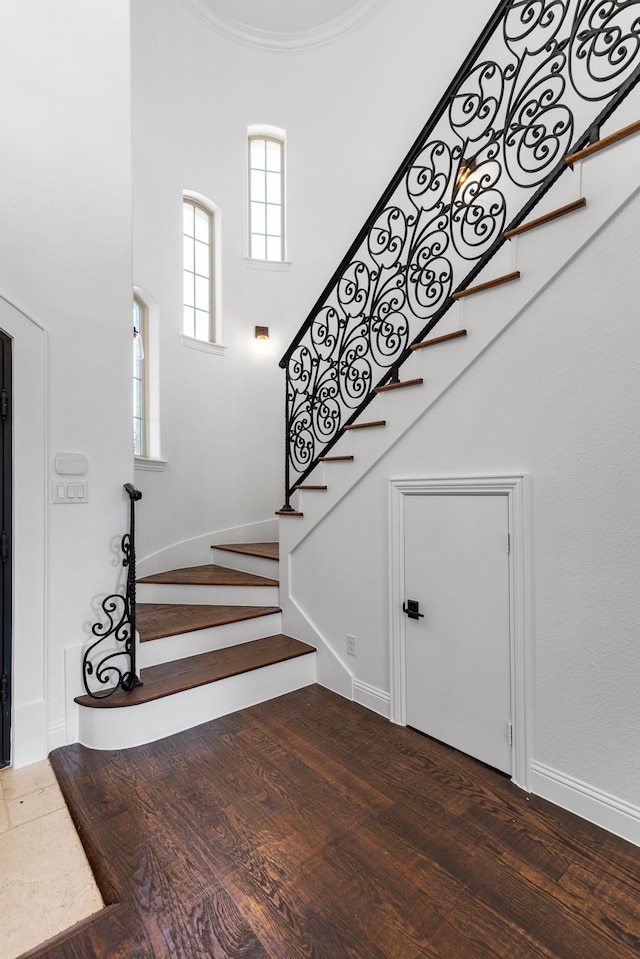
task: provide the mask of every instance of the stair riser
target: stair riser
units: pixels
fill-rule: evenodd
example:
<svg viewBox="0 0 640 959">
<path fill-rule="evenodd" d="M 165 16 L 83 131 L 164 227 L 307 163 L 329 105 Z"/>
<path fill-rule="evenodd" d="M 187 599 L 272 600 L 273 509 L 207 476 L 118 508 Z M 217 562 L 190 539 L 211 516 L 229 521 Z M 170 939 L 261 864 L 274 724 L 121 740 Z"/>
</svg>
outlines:
<svg viewBox="0 0 640 959">
<path fill-rule="evenodd" d="M 268 606 L 278 605 L 278 586 L 225 586 L 141 583 L 136 587 L 137 601 L 141 603 L 197 604 L 211 605 Z"/>
<path fill-rule="evenodd" d="M 214 546 L 211 550 L 211 560 L 214 564 L 267 577 L 274 579 L 278 579 L 278 573 L 279 565 L 277 561 L 260 557 L 256 557 L 224 550 L 217 550 Z"/>
<path fill-rule="evenodd" d="M 316 654 L 314 653 L 246 673 L 137 706 L 106 709 L 79 708 L 79 742 L 90 748 L 107 750 L 128 748 L 155 741 L 231 713 L 307 686 L 316 681 Z"/>
<path fill-rule="evenodd" d="M 140 644 L 139 662 L 140 668 L 167 662 L 216 649 L 220 649 L 268 636 L 281 631 L 281 612 L 233 623 L 184 633 L 146 642 Z"/>
</svg>

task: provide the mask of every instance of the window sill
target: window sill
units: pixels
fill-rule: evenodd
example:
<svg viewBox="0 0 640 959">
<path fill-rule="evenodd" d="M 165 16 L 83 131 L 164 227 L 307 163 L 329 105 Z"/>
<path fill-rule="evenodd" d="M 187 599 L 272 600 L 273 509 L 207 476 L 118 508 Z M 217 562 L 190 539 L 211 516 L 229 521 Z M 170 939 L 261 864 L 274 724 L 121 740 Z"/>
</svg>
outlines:
<svg viewBox="0 0 640 959">
<path fill-rule="evenodd" d="M 291 267 L 291 261 L 264 260 L 247 257 L 245 259 L 245 264 L 249 269 L 263 270 L 277 272 L 288 272 Z"/>
<path fill-rule="evenodd" d="M 210 353 L 215 355 L 224 356 L 226 352 L 227 347 L 220 344 L 193 338 L 183 334 L 182 333 L 181 338 L 182 345 L 190 349 L 203 352 Z"/>
<path fill-rule="evenodd" d="M 151 457 L 143 457 L 135 455 L 134 458 L 134 469 L 136 470 L 161 472 L 165 470 L 169 462 L 167 461 Z"/>
</svg>

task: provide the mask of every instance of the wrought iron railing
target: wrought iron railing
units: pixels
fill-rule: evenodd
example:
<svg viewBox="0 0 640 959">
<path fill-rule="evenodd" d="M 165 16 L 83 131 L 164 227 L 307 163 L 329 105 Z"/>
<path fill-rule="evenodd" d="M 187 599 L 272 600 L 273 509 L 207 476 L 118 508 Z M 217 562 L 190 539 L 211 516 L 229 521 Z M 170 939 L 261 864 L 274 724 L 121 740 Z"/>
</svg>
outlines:
<svg viewBox="0 0 640 959">
<path fill-rule="evenodd" d="M 599 129 L 640 78 L 640 0 L 502 0 L 449 88 L 280 362 L 286 373 L 286 510 L 290 508 L 290 495 L 374 397 L 375 388 L 398 379 L 398 369 L 411 353 L 410 346 L 425 338 L 453 304 L 452 294 L 465 289 L 505 242 L 504 232 L 520 224 L 566 168 L 563 157 L 596 139 Z"/>
<path fill-rule="evenodd" d="M 87 694 L 94 699 L 107 698 L 119 689 L 129 691 L 142 683 L 137 674 L 136 657 L 136 563 L 135 540 L 135 503 L 142 498 L 142 493 L 131 484 L 125 484 L 124 488 L 128 494 L 130 506 L 130 521 L 129 530 L 121 539 L 122 565 L 127 571 L 126 582 L 124 594 L 117 593 L 109 595 L 102 603 L 102 610 L 108 621 L 95 623 L 92 627 L 92 633 L 97 639 L 86 648 L 83 658 L 83 681 Z"/>
</svg>

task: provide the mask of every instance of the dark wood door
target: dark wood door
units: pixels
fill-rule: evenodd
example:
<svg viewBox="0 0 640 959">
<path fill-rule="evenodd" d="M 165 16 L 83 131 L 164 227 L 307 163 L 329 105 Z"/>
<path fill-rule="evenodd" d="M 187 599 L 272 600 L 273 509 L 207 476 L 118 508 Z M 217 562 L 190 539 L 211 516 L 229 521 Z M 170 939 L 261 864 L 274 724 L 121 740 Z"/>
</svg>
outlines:
<svg viewBox="0 0 640 959">
<path fill-rule="evenodd" d="M 12 629 L 12 529 L 11 525 L 12 511 L 12 403 L 12 342 L 10 337 L 0 330 L 0 526 L 0 707 L 1 711 L 0 734 L 0 767 L 8 765 L 11 757 L 10 723 L 11 719 L 11 687 Z"/>
</svg>

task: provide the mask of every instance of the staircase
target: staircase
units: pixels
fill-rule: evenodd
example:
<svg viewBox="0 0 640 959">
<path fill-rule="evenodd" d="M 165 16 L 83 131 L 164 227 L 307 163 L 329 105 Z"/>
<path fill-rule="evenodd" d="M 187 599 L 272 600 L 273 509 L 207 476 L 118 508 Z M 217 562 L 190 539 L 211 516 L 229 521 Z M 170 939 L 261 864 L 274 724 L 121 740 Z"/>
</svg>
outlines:
<svg viewBox="0 0 640 959">
<path fill-rule="evenodd" d="M 579 152 L 565 157 L 567 168 L 573 171 L 554 185 L 531 217 L 514 229 L 505 232 L 506 245 L 477 276 L 477 282 L 451 296 L 455 303 L 431 335 L 410 347 L 411 355 L 400 369 L 401 378 L 373 389 L 374 397 L 358 419 L 343 428 L 341 437 L 301 484 L 296 485 L 292 499 L 293 509 L 279 510 L 281 550 L 288 555 L 359 482 L 476 361 L 616 213 L 640 187 L 640 121 L 635 121 L 613 131 Z M 633 104 L 640 108 L 640 97 L 636 94 Z"/>
<path fill-rule="evenodd" d="M 320 622 L 306 612 L 305 589 L 292 590 L 288 568 L 300 569 L 298 548 L 311 532 L 488 348 L 638 188 L 640 122 L 635 121 L 567 160 L 575 173 L 556 184 L 534 216 L 509 232 L 504 252 L 489 263 L 473 285 L 454 295 L 455 305 L 438 327 L 438 333 L 412 345 L 412 355 L 402 368 L 402 379 L 379 386 L 365 416 L 346 426 L 340 440 L 296 490 L 293 510 L 281 511 L 280 546 L 290 560 L 278 581 L 278 543 L 220 544 L 212 548 L 212 563 L 155 573 L 138 580 L 137 618 L 141 685 L 128 693 L 121 690 L 102 701 L 79 695 L 79 741 L 92 748 L 120 749 L 153 741 L 318 681 L 348 697 L 358 699 L 357 682 L 340 649 Z M 306 639 L 305 643 L 284 633 L 280 595 L 284 606 L 284 629 Z"/>
<path fill-rule="evenodd" d="M 599 23 L 587 24 L 587 6 L 571 2 L 571 16 L 549 10 L 549 17 L 511 0 L 503 0 L 431 118 L 281 361 L 286 377 L 286 476 L 279 544 L 288 558 L 281 584 L 285 627 L 314 645 L 284 636 L 277 581 L 273 578 L 277 544 L 217 545 L 214 563 L 146 576 L 139 584 L 138 624 L 142 686 L 101 701 L 80 696 L 79 741 L 95 748 L 124 748 L 157 739 L 317 681 L 351 698 L 358 683 L 341 650 L 343 624 L 332 621 L 327 602 L 315 618 L 309 600 L 326 591 L 309 535 L 487 350 L 639 188 L 640 122 L 612 132 L 601 129 L 631 105 L 640 77 L 636 46 L 617 43 L 617 9 L 603 9 Z M 611 76 L 580 72 L 597 55 L 599 39 L 608 51 Z M 572 81 L 565 103 L 556 80 L 561 62 Z M 637 38 L 635 3 L 624 5 L 629 37 Z M 359 684 L 366 695 L 390 696 L 367 681 Z M 328 547 L 323 554 L 334 573 L 335 556 Z"/>
<path fill-rule="evenodd" d="M 300 483 L 291 497 L 292 511 L 280 510 L 279 537 L 281 554 L 289 558 L 282 571 L 280 590 L 284 629 L 318 647 L 318 682 L 390 718 L 394 713 L 394 695 L 386 669 L 389 633 L 375 624 L 388 622 L 389 613 L 385 574 L 376 544 L 391 537 L 387 507 L 389 479 L 408 476 L 442 476 L 442 456 L 423 444 L 432 412 L 438 422 L 440 404 L 447 406 L 448 392 L 483 363 L 485 356 L 514 325 L 524 321 L 532 303 L 552 285 L 566 267 L 640 190 L 640 97 L 636 88 L 621 117 L 612 118 L 601 139 L 576 155 L 566 156 L 567 173 L 556 183 L 530 217 L 509 234 L 503 248 L 466 289 L 433 332 L 412 347 L 411 355 L 400 370 L 400 381 L 378 388 L 370 404 Z M 356 660 L 345 653 L 345 634 L 365 635 Z M 407 452 L 413 442 L 416 456 L 408 454 L 412 467 L 399 466 L 398 450 Z M 318 598 L 318 583 L 331 592 L 332 604 L 322 604 Z M 521 395 L 505 393 L 504 404 L 522 403 Z M 545 338 L 552 360 L 557 346 L 548 331 Z M 342 576 L 333 574 L 336 555 L 342 556 Z M 562 313 L 554 319 L 559 330 L 567 324 Z M 476 469 L 477 452 L 463 472 Z M 544 367 L 540 370 L 540 390 L 544 392 Z M 490 394 L 497 390 L 494 382 L 486 384 Z M 422 462 L 416 474 L 415 460 Z"/>
<path fill-rule="evenodd" d="M 107 698 L 97 700 L 86 695 L 74 699 L 80 708 L 79 741 L 94 749 L 121 749 L 154 741 L 221 716 L 308 685 L 315 681 L 315 648 L 281 633 L 281 611 L 278 605 L 278 543 L 257 543 L 253 544 L 227 544 L 212 546 L 212 558 L 230 565 L 208 564 L 156 573 L 138 580 L 137 624 L 139 639 L 138 660 L 142 684 L 131 691 L 119 690 Z"/>
</svg>

